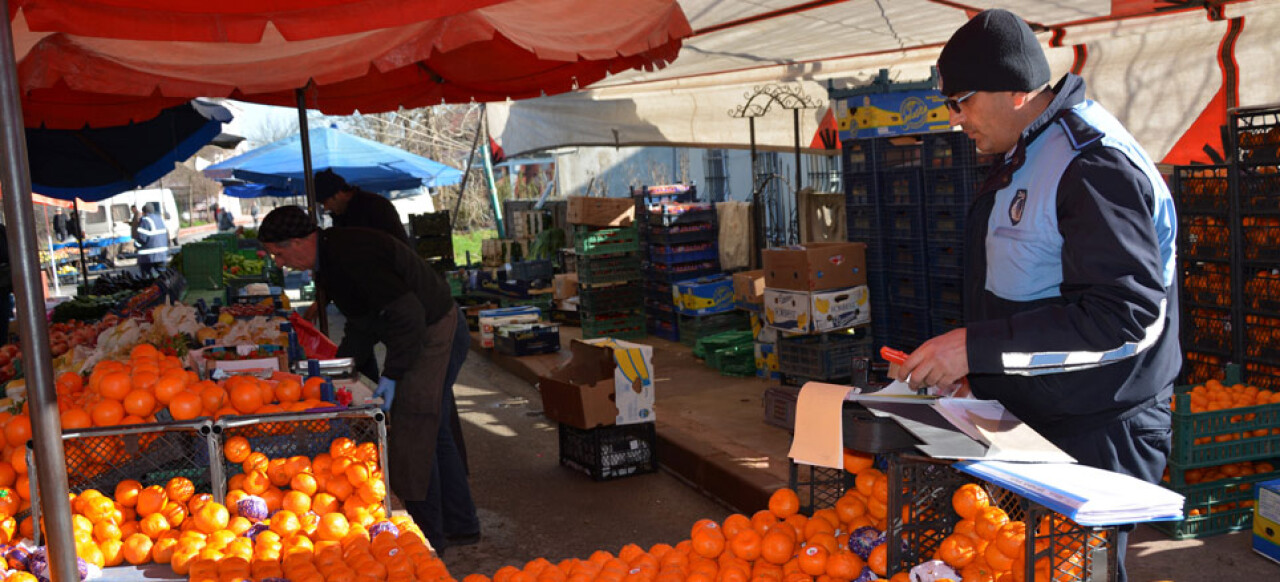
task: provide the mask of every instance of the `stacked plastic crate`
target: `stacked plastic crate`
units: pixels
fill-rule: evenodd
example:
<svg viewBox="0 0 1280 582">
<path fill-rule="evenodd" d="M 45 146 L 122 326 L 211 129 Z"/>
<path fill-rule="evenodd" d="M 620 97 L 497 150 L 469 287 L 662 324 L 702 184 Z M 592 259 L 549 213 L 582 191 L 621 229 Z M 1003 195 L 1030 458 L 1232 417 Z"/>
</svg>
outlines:
<svg viewBox="0 0 1280 582">
<path fill-rule="evenodd" d="M 636 203 L 637 222 L 641 229 L 646 259 L 643 289 L 648 334 L 672 341 L 680 341 L 679 318 L 674 301 L 672 286 L 675 282 L 719 272 L 718 247 L 718 224 L 713 207 L 695 204 L 696 188 L 689 184 L 633 187 L 632 195 Z M 701 208 L 701 212 L 685 213 L 687 208 Z"/>
<path fill-rule="evenodd" d="M 967 211 L 981 181 L 986 176 L 988 159 L 977 155 L 972 140 L 960 132 L 925 134 L 922 139 L 923 161 L 923 202 L 925 217 L 924 251 L 928 261 L 925 271 L 928 275 L 930 321 L 929 338 L 962 326 L 963 305 L 961 299 L 963 268 L 963 246 Z"/>
<path fill-rule="evenodd" d="M 582 337 L 586 338 L 611 337 L 619 339 L 637 339 L 645 335 L 642 295 L 639 287 L 633 283 L 640 278 L 641 257 L 637 226 L 600 228 L 580 225 L 575 227 L 575 250 L 577 254 L 579 309 L 581 317 Z"/>
<path fill-rule="evenodd" d="M 1238 242 L 1236 246 L 1239 263 L 1237 274 L 1240 301 L 1233 301 L 1242 311 L 1242 323 L 1235 340 L 1243 353 L 1244 381 L 1259 388 L 1280 390 L 1280 293 L 1280 271 L 1276 270 L 1280 262 L 1280 108 L 1238 110 L 1233 116 L 1233 145 L 1239 224 Z"/>
<path fill-rule="evenodd" d="M 850 239 L 868 242 L 868 279 L 871 295 L 873 334 L 877 343 L 905 350 L 913 349 L 929 337 L 930 325 L 928 271 L 925 247 L 926 240 L 923 195 L 922 150 L 919 137 L 878 138 L 867 142 L 866 163 L 873 173 L 866 190 L 879 214 L 878 219 L 879 228 L 874 238 L 854 238 L 854 229 L 850 228 Z"/>
<path fill-rule="evenodd" d="M 451 219 L 448 211 L 410 215 L 410 229 L 414 239 L 415 249 L 420 256 L 439 271 L 443 272 L 456 268 L 453 249 Z"/>
<path fill-rule="evenodd" d="M 1231 306 L 1232 288 L 1229 176 L 1228 166 L 1188 166 L 1175 168 L 1171 185 L 1179 218 L 1178 243 L 1179 272 L 1181 279 L 1180 307 L 1184 316 L 1181 321 L 1181 338 L 1187 363 L 1184 367 L 1185 380 L 1189 383 L 1201 383 L 1220 374 L 1224 364 L 1233 359 L 1234 349 Z"/>
</svg>

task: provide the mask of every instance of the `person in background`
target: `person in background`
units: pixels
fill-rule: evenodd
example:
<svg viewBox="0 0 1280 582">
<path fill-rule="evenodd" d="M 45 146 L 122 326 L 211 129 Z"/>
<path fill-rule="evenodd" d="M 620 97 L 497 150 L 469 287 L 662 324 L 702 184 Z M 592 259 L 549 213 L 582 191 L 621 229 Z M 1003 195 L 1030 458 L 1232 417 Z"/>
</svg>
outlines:
<svg viewBox="0 0 1280 582">
<path fill-rule="evenodd" d="M 59 209 L 55 215 L 52 222 L 52 226 L 55 237 L 58 242 L 64 242 L 68 236 L 68 219 L 64 209 Z"/>
<path fill-rule="evenodd" d="M 387 198 L 348 184 L 343 178 L 331 169 L 327 169 L 315 175 L 315 186 L 316 200 L 330 213 L 334 227 L 359 227 L 370 228 L 388 233 L 412 248 L 413 246 L 394 206 Z"/>
<path fill-rule="evenodd" d="M 410 241 L 393 204 L 386 198 L 351 185 L 330 168 L 315 174 L 315 185 L 316 199 L 331 215 L 334 227 L 357 227 L 374 229 L 388 234 L 412 248 Z M 351 345 L 358 372 L 371 379 L 379 377 L 379 367 L 372 345 Z M 304 318 L 315 321 L 319 311 L 328 301 L 316 301 L 304 313 Z"/>
<path fill-rule="evenodd" d="M 250 211 L 254 227 L 257 228 L 258 224 L 259 208 L 258 203 L 255 199 L 251 205 Z"/>
<path fill-rule="evenodd" d="M 145 210 L 138 222 L 134 236 L 138 247 L 137 260 L 142 277 L 151 277 L 159 275 L 167 263 L 169 247 L 169 236 L 165 223 L 160 215 L 158 203 L 150 202 L 145 205 Z"/>
<path fill-rule="evenodd" d="M 388 234 L 370 229 L 336 227 L 319 231 L 314 220 L 299 206 L 282 206 L 265 215 L 257 237 L 279 264 L 296 270 L 312 270 L 315 282 L 347 318 L 339 357 L 355 334 L 372 334 L 363 340 L 386 345 L 386 365 L 373 396 L 383 398 L 383 409 L 389 411 L 388 448 L 391 487 L 438 553 L 450 546 L 477 542 L 480 528 L 469 486 L 453 386 L 468 352 L 470 340 L 465 321 L 442 276 L 420 259 L 411 249 Z"/>
<path fill-rule="evenodd" d="M 224 208 L 220 208 L 218 215 L 217 226 L 219 232 L 229 232 L 234 231 L 236 227 L 233 216 L 229 209 Z"/>
<path fill-rule="evenodd" d="M 896 376 L 914 386 L 947 386 L 964 379 L 975 398 L 994 399 L 1081 463 L 1159 483 L 1171 448 L 1170 398 L 1181 361 L 1175 270 L 1176 219 L 1171 195 L 1151 159 L 1116 118 L 1085 96 L 1085 82 L 1069 73 L 1051 87 L 1048 61 L 1032 30 L 1021 18 L 1005 10 L 982 11 L 955 32 L 942 50 L 937 65 L 952 124 L 960 126 L 981 152 L 1004 155 L 980 188 L 969 210 L 965 244 L 964 327 L 928 340 L 911 354 Z M 1116 542 L 1120 580 L 1125 581 L 1124 556 L 1131 525 L 1121 527 Z"/>
</svg>

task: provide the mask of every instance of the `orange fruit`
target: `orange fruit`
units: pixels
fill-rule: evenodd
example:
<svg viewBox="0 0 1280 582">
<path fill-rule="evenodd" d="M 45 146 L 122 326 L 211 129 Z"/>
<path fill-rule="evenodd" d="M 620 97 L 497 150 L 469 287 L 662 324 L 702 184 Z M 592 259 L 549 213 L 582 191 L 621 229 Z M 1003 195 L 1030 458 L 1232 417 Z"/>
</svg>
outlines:
<svg viewBox="0 0 1280 582">
<path fill-rule="evenodd" d="M 167 482 L 165 490 L 170 500 L 180 503 L 186 503 L 195 493 L 194 483 L 189 479 L 185 477 L 174 477 Z"/>
<path fill-rule="evenodd" d="M 290 490 L 283 495 L 282 508 L 298 515 L 305 514 L 311 510 L 312 500 L 310 496 L 302 492 L 294 490 Z"/>
<path fill-rule="evenodd" d="M 320 400 L 321 396 L 321 387 L 324 382 L 324 378 L 318 376 L 314 376 L 307 379 L 303 384 L 301 396 L 303 400 Z"/>
<path fill-rule="evenodd" d="M 131 377 L 127 373 L 121 372 L 111 372 L 104 375 L 98 385 L 98 391 L 102 398 L 120 401 L 133 389 Z"/>
<path fill-rule="evenodd" d="M 165 489 L 157 485 L 153 485 L 142 489 L 138 494 L 136 506 L 136 510 L 139 516 L 145 517 L 162 510 L 169 500 Z"/>
<path fill-rule="evenodd" d="M 943 539 L 939 546 L 938 553 L 938 558 L 954 568 L 962 568 L 968 565 L 977 555 L 977 549 L 975 541 L 966 534 L 954 533 Z"/>
<path fill-rule="evenodd" d="M 997 571 L 1006 571 L 1011 569 L 1013 564 L 1013 559 L 1001 551 L 996 543 L 989 543 L 983 552 L 983 556 L 988 565 L 993 569 Z"/>
<path fill-rule="evenodd" d="M 887 548 L 888 544 L 881 544 L 872 549 L 866 562 L 867 567 L 871 568 L 872 572 L 882 577 L 886 575 L 887 567 Z"/>
<path fill-rule="evenodd" d="M 964 519 L 972 519 L 976 517 L 978 511 L 990 505 L 991 500 L 985 489 L 975 483 L 966 483 L 957 489 L 952 497 L 952 505 L 958 515 Z"/>
<path fill-rule="evenodd" d="M 119 481 L 114 492 L 114 498 L 116 502 L 125 507 L 136 507 L 138 501 L 138 497 L 143 488 L 142 484 L 138 481 L 130 479 Z"/>
<path fill-rule="evenodd" d="M 244 436 L 234 436 L 226 440 L 223 447 L 226 459 L 230 462 L 238 464 L 244 462 L 252 451 L 249 441 Z"/>
<path fill-rule="evenodd" d="M 871 468 L 874 462 L 874 456 L 869 454 L 856 451 L 847 448 L 843 450 L 843 459 L 845 471 L 856 475 L 859 472 L 867 468 Z"/>
<path fill-rule="evenodd" d="M 242 382 L 235 385 L 235 387 L 230 389 L 229 398 L 230 404 L 234 408 L 241 414 L 250 414 L 256 411 L 263 406 L 262 392 L 258 387 L 255 382 L 251 383 L 247 382 Z M 215 407 L 210 410 L 215 410 L 219 407 Z"/>
<path fill-rule="evenodd" d="M 135 389 L 128 393 L 123 400 L 123 406 L 125 411 L 130 415 L 141 417 L 146 417 L 151 415 L 154 411 L 156 404 L 156 399 L 153 393 L 145 389 Z"/>
<path fill-rule="evenodd" d="M 4 433 L 6 441 L 13 446 L 25 446 L 27 442 L 31 437 L 31 426 L 29 417 L 24 414 L 12 417 L 4 427 Z"/>
<path fill-rule="evenodd" d="M 163 513 L 157 512 L 142 518 L 139 525 L 139 532 L 154 540 L 157 539 L 170 530 L 171 525 Z"/>
<path fill-rule="evenodd" d="M 330 456 L 335 460 L 343 457 L 347 457 L 353 455 L 355 451 L 355 444 L 350 438 L 344 437 L 340 437 L 333 440 L 330 445 L 329 452 Z"/>
<path fill-rule="evenodd" d="M 301 400 L 302 396 L 302 384 L 293 379 L 283 379 L 277 385 L 274 390 L 274 396 L 276 400 L 281 403 L 292 403 Z"/>
<path fill-rule="evenodd" d="M 123 558 L 131 564 L 135 565 L 139 565 L 151 562 L 151 554 L 153 547 L 153 540 L 145 534 L 140 533 L 136 533 L 127 537 L 124 541 L 122 552 Z"/>
<path fill-rule="evenodd" d="M 169 411 L 174 420 L 181 421 L 191 420 L 200 417 L 203 412 L 203 404 L 200 395 L 187 390 L 184 390 L 172 396 L 169 405 Z"/>
<path fill-rule="evenodd" d="M 761 554 L 763 536 L 748 526 L 730 539 L 729 544 L 730 551 L 738 558 L 749 561 L 753 561 L 759 558 Z"/>
<path fill-rule="evenodd" d="M 265 472 L 270 463 L 270 461 L 263 452 L 251 452 L 241 464 L 244 472 L 261 471 Z"/>
<path fill-rule="evenodd" d="M 289 485 L 292 490 L 298 491 L 310 496 L 316 493 L 318 486 L 315 476 L 307 472 L 298 472 L 291 479 Z"/>
<path fill-rule="evenodd" d="M 172 400 L 174 396 L 186 390 L 186 386 L 185 375 L 176 376 L 165 374 L 154 384 L 152 388 L 156 401 L 162 406 L 168 406 Z"/>
<path fill-rule="evenodd" d="M 797 493 L 789 488 L 782 488 L 775 491 L 771 496 L 768 503 L 768 507 L 771 512 L 780 519 L 784 519 L 791 515 L 798 513 L 800 508 L 800 501 Z"/>
<path fill-rule="evenodd" d="M 81 408 L 74 407 L 62 412 L 60 416 L 62 429 L 63 431 L 74 430 L 89 428 L 93 425 L 92 417 L 89 412 Z"/>
<path fill-rule="evenodd" d="M 193 516 L 195 528 L 206 534 L 211 534 L 216 531 L 227 528 L 230 517 L 228 510 L 221 504 L 214 502 L 209 502 L 200 508 Z"/>
<path fill-rule="evenodd" d="M 297 514 L 287 509 L 282 509 L 271 516 L 269 526 L 270 530 L 278 534 L 284 539 L 288 539 L 297 534 L 301 527 Z"/>
<path fill-rule="evenodd" d="M 827 560 L 826 567 L 826 575 L 836 580 L 852 580 L 859 577 L 864 570 L 865 564 L 863 560 L 856 554 L 847 550 L 843 550 L 830 554 Z"/>
<path fill-rule="evenodd" d="M 816 545 L 811 545 L 803 548 L 799 553 L 797 557 L 801 571 L 811 576 L 820 576 L 825 574 L 827 558 L 829 554 L 826 548 Z"/>
<path fill-rule="evenodd" d="M 795 552 L 795 540 L 793 536 L 776 528 L 769 531 L 762 537 L 761 556 L 767 562 L 778 565 L 784 564 L 791 560 Z"/>
<path fill-rule="evenodd" d="M 975 531 L 980 538 L 990 541 L 996 539 L 997 532 L 1005 525 L 1009 523 L 1009 519 L 1006 513 L 998 507 L 987 507 L 980 510 L 975 518 Z"/>
<path fill-rule="evenodd" d="M 202 388 L 199 393 L 202 403 L 203 411 L 207 413 L 211 413 L 221 408 L 227 397 L 227 393 L 220 387 L 214 384 L 210 384 Z"/>
<path fill-rule="evenodd" d="M 1016 556 L 1024 550 L 1026 527 L 1025 523 L 1021 521 L 1011 521 L 1003 526 L 998 530 L 995 538 L 992 542 L 993 545 L 997 545 L 1002 553 L 1008 556 Z"/>
<path fill-rule="evenodd" d="M 10 487 L 15 484 L 17 477 L 17 473 L 13 466 L 8 461 L 0 461 L 0 487 Z"/>
</svg>

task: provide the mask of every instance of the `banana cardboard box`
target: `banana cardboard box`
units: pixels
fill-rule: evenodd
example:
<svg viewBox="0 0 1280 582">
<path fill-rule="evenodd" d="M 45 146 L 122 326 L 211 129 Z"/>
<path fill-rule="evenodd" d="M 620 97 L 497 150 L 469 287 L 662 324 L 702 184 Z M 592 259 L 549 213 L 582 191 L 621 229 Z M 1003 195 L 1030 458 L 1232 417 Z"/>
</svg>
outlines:
<svg viewBox="0 0 1280 582">
<path fill-rule="evenodd" d="M 542 395 L 544 414 L 550 419 L 582 429 L 588 429 L 617 424 L 633 424 L 655 421 L 652 346 L 605 338 L 590 340 L 573 340 L 570 345 L 571 358 L 545 376 L 539 377 L 538 387 Z"/>
<path fill-rule="evenodd" d="M 538 307 L 528 306 L 519 306 L 479 311 L 478 320 L 482 347 L 491 349 L 494 345 L 494 336 L 496 328 L 500 326 L 527 323 L 538 323 L 541 318 L 541 311 Z"/>
<path fill-rule="evenodd" d="M 672 283 L 673 297 L 677 312 L 686 315 L 707 315 L 728 312 L 734 310 L 734 288 L 733 279 L 727 275 L 716 275 Z"/>
<path fill-rule="evenodd" d="M 1280 564 L 1280 480 L 1272 480 L 1256 484 L 1255 489 L 1257 498 L 1254 506 L 1252 548 L 1258 553 Z"/>
<path fill-rule="evenodd" d="M 776 349 L 776 345 L 772 343 L 754 342 L 754 357 L 757 376 L 770 379 L 781 377 L 778 356 Z"/>
<path fill-rule="evenodd" d="M 832 290 L 807 292 L 765 288 L 765 317 L 767 325 L 777 330 L 796 333 L 817 333 L 859 326 L 870 322 L 869 291 L 866 285 Z"/>
</svg>

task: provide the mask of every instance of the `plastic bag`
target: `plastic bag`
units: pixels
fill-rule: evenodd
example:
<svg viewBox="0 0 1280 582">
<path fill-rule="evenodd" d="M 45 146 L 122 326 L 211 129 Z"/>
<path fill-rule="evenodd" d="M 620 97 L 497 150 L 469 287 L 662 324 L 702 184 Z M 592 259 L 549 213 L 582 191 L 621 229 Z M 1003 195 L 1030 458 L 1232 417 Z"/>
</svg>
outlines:
<svg viewBox="0 0 1280 582">
<path fill-rule="evenodd" d="M 308 321 L 295 312 L 289 314 L 289 319 L 296 333 L 298 340 L 308 359 L 333 359 L 336 355 L 338 346 Z"/>
</svg>

